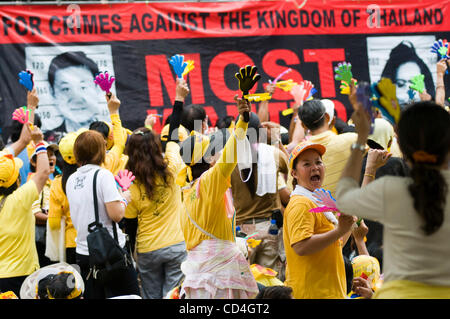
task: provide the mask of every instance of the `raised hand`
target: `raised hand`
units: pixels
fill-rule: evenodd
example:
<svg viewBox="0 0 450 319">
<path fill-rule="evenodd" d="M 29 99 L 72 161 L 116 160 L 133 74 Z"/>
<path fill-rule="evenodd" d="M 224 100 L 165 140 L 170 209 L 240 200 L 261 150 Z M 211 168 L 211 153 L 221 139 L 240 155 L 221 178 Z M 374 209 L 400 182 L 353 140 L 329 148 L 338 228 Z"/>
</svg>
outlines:
<svg viewBox="0 0 450 319">
<path fill-rule="evenodd" d="M 126 191 L 129 189 L 135 179 L 135 177 L 132 172 L 125 169 L 126 170 L 121 170 L 119 171 L 117 176 L 115 176 L 115 179 L 120 188 L 125 192 Z"/>
<path fill-rule="evenodd" d="M 378 91 L 380 96 L 378 100 L 381 112 L 391 123 L 395 125 L 398 121 L 400 117 L 400 112 L 401 112 L 399 104 L 396 95 L 396 87 L 389 78 L 382 78 L 376 86 L 377 91 Z"/>
<path fill-rule="evenodd" d="M 423 93 L 425 89 L 424 75 L 422 74 L 420 74 L 415 76 L 411 79 L 410 80 L 411 86 L 410 84 L 409 88 L 420 93 Z"/>
<path fill-rule="evenodd" d="M 371 89 L 369 84 L 365 82 L 359 84 L 356 90 L 356 98 L 359 103 L 367 113 L 369 116 L 371 124 L 370 133 L 371 134 L 373 133 L 374 125 L 374 121 L 375 121 L 372 103 L 370 99 L 371 93 Z"/>
<path fill-rule="evenodd" d="M 257 73 L 257 67 L 248 65 L 240 68 L 238 73 L 235 73 L 235 77 L 238 79 L 239 83 L 239 88 L 243 93 L 244 96 L 248 94 L 249 94 L 249 92 L 257 82 L 261 79 L 261 75 Z"/>
<path fill-rule="evenodd" d="M 109 75 L 107 71 L 103 72 L 105 73 L 100 72 L 95 78 L 94 81 L 95 84 L 99 85 L 103 92 L 104 91 L 106 94 L 108 99 L 109 98 L 111 97 L 111 93 L 110 90 L 114 81 L 115 81 L 115 77 Z"/>
<path fill-rule="evenodd" d="M 349 87 L 351 85 L 353 76 L 352 75 L 351 69 L 352 65 L 350 63 L 344 62 L 343 63 L 339 63 L 337 67 L 335 67 L 335 71 L 336 75 L 335 74 L 335 79 L 339 81 L 343 81 L 347 83 Z"/>
<path fill-rule="evenodd" d="M 189 93 L 190 91 L 186 82 L 183 78 L 177 78 L 176 83 L 176 95 L 175 100 L 178 101 L 184 102 L 184 101 L 186 97 Z"/>
<path fill-rule="evenodd" d="M 33 88 L 33 90 L 27 92 L 27 107 L 32 110 L 38 109 L 37 108 L 39 103 L 39 99 L 36 90 L 36 88 Z"/>
<path fill-rule="evenodd" d="M 185 70 L 188 65 L 188 63 L 186 62 L 184 62 L 184 56 L 182 55 L 177 54 L 173 56 L 172 56 L 169 62 L 172 66 L 178 78 L 182 78 Z"/>
<path fill-rule="evenodd" d="M 305 80 L 294 86 L 290 92 L 292 96 L 293 96 L 296 103 L 296 104 L 301 105 L 307 100 L 310 95 L 312 90 L 313 90 L 314 86 L 310 81 Z"/>
<path fill-rule="evenodd" d="M 392 155 L 392 154 L 387 151 L 388 150 L 369 149 L 366 165 L 366 170 L 368 170 L 372 172 L 376 172 L 380 167 L 384 166 Z"/>
<path fill-rule="evenodd" d="M 245 114 L 247 114 L 247 116 L 249 116 L 248 112 L 249 113 L 251 109 L 250 106 L 250 102 L 247 100 L 243 98 L 239 98 L 236 94 L 234 98 L 237 104 L 238 112 L 241 116 L 244 116 L 244 120 L 247 121 L 249 120 L 245 118 Z"/>
<path fill-rule="evenodd" d="M 34 87 L 34 81 L 33 79 L 34 75 L 31 71 L 27 70 L 26 71 L 22 71 L 18 74 L 19 78 L 19 83 L 23 85 L 28 91 L 32 91 Z"/>
</svg>

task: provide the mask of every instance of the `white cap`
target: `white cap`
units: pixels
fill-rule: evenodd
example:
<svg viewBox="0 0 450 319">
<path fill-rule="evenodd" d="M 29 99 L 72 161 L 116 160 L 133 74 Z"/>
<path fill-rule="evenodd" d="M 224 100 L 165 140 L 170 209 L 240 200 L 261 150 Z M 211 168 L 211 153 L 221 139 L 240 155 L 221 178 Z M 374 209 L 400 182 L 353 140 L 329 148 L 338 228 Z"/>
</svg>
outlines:
<svg viewBox="0 0 450 319">
<path fill-rule="evenodd" d="M 328 99 L 322 99 L 321 101 L 325 108 L 326 112 L 329 116 L 329 121 L 328 125 L 330 125 L 334 117 L 334 102 Z"/>
</svg>

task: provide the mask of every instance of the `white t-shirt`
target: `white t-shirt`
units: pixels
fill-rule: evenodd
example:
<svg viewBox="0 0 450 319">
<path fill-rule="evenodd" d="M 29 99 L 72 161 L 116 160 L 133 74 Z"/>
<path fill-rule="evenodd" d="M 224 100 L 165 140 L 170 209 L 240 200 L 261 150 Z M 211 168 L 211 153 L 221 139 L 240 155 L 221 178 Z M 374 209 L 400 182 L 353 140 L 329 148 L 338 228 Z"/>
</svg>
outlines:
<svg viewBox="0 0 450 319">
<path fill-rule="evenodd" d="M 364 187 L 360 188 L 359 183 L 349 177 L 342 178 L 338 183 L 337 194 L 337 207 L 345 213 L 379 222 L 384 225 L 383 238 L 383 262 L 384 282 L 395 280 L 410 280 L 430 285 L 445 286 L 450 286 L 450 246 L 447 241 L 450 236 L 450 191 L 446 195 L 446 202 L 444 210 L 444 220 L 442 226 L 430 236 L 426 236 L 421 228 L 424 222 L 413 206 L 413 199 L 409 192 L 408 187 L 412 181 L 411 178 L 394 176 L 385 176 L 370 183 Z M 448 185 L 450 184 L 450 170 L 439 170 Z"/>
<path fill-rule="evenodd" d="M 113 236 L 112 220 L 107 214 L 105 203 L 120 201 L 122 198 L 117 188 L 113 174 L 109 171 L 96 165 L 88 164 L 77 169 L 77 171 L 71 175 L 67 181 L 66 188 L 66 192 L 69 203 L 71 219 L 77 232 L 76 243 L 76 253 L 83 255 L 89 255 L 87 243 L 88 229 L 88 225 L 95 221 L 95 216 L 93 192 L 93 182 L 94 174 L 99 168 L 100 170 L 97 176 L 97 193 L 99 220 L 102 225 L 108 229 L 109 233 Z M 125 236 L 117 224 L 116 226 L 119 243 L 123 248 L 126 241 Z"/>
</svg>

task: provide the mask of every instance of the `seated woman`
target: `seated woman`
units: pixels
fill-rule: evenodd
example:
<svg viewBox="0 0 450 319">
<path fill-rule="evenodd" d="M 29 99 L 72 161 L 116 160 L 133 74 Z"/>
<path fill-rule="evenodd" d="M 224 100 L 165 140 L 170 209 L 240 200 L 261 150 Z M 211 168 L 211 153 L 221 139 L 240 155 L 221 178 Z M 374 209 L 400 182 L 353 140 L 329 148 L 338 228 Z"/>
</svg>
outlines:
<svg viewBox="0 0 450 319">
<path fill-rule="evenodd" d="M 325 175 L 325 168 L 321 158 L 327 149 L 322 145 L 303 141 L 292 152 L 290 158 L 290 167 L 293 178 L 294 190 L 284 213 L 283 225 L 284 229 L 283 237 L 286 254 L 287 265 L 285 285 L 293 288 L 293 299 L 346 299 L 346 279 L 342 248 L 349 236 L 351 228 L 356 218 L 342 213 L 338 220 L 332 212 L 318 213 L 308 211 L 317 206 L 316 200 L 312 195 L 315 189 L 321 188 Z"/>
<path fill-rule="evenodd" d="M 183 231 L 188 253 L 186 261 L 181 264 L 181 268 L 185 276 L 181 292 L 186 299 L 237 298 L 241 299 L 254 298 L 258 292 L 257 284 L 251 272 L 247 261 L 235 242 L 235 230 L 234 210 L 229 196 L 230 176 L 237 163 L 236 140 L 245 138 L 248 123 L 244 121 L 245 116 L 241 116 L 234 132 L 227 141 L 222 153 L 218 151 L 223 142 L 223 138 L 210 138 L 195 133 L 182 143 L 180 153 L 186 166 L 180 173 L 177 181 L 181 186 L 185 186 L 183 190 L 183 198 L 184 206 L 181 218 L 181 226 Z M 250 111 L 249 103 L 236 97 L 239 113 L 243 114 Z M 216 157 L 220 158 L 214 165 Z"/>
</svg>

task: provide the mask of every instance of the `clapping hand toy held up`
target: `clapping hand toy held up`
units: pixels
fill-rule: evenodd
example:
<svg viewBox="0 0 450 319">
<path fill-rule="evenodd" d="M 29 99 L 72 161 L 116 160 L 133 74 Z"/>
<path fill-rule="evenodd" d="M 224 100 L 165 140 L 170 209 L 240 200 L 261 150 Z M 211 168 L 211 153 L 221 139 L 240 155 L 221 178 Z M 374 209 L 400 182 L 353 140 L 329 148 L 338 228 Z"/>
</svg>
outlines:
<svg viewBox="0 0 450 319">
<path fill-rule="evenodd" d="M 339 217 L 340 213 L 340 212 L 336 205 L 336 201 L 331 194 L 331 192 L 321 188 L 322 189 L 317 189 L 313 192 L 313 196 L 316 200 L 319 203 L 324 206 L 322 206 L 310 209 L 309 211 L 312 212 L 316 213 L 329 212 L 336 212 Z"/>
<path fill-rule="evenodd" d="M 358 101 L 369 115 L 371 121 L 371 125 L 370 134 L 372 134 L 374 129 L 374 122 L 375 120 L 372 107 L 372 103 L 370 99 L 371 95 L 371 89 L 369 84 L 364 82 L 358 85 L 356 92 L 356 97 Z"/>
<path fill-rule="evenodd" d="M 337 207 L 336 205 L 336 201 L 331 194 L 330 191 L 321 188 L 314 191 L 312 196 L 315 198 L 317 202 L 323 205 L 323 206 L 318 207 L 310 209 L 309 212 L 318 213 L 332 212 L 336 212 L 339 217 L 341 213 L 340 211 Z M 356 225 L 359 226 L 362 220 L 362 218 L 358 218 Z"/>
<path fill-rule="evenodd" d="M 114 81 L 115 81 L 115 77 L 109 75 L 107 71 L 103 72 L 105 73 L 100 72 L 95 78 L 94 81 L 95 84 L 99 85 L 103 92 L 104 91 L 108 97 L 111 97 L 111 93 L 110 90 Z"/>
<path fill-rule="evenodd" d="M 19 78 L 19 83 L 23 85 L 28 91 L 32 91 L 34 87 L 34 81 L 33 79 L 34 75 L 31 71 L 27 70 L 26 71 L 22 71 L 18 74 Z"/>
<path fill-rule="evenodd" d="M 135 177 L 132 172 L 125 169 L 126 170 L 120 170 L 115 178 L 116 182 L 120 188 L 124 191 L 128 190 L 133 182 L 135 178 Z"/>
<path fill-rule="evenodd" d="M 291 94 L 294 98 L 296 104 L 298 105 L 302 105 L 304 101 L 305 101 L 311 98 L 313 94 L 317 92 L 317 91 L 314 87 L 314 86 L 311 81 L 305 80 L 303 81 L 302 81 L 298 84 L 294 85 L 290 91 Z M 292 108 L 285 109 L 287 110 L 282 111 L 283 116 L 286 116 L 294 112 Z"/>
<path fill-rule="evenodd" d="M 412 90 L 422 93 L 425 91 L 425 87 L 424 76 L 423 74 L 421 74 L 414 76 L 410 81 L 411 85 L 408 87 Z"/>
<path fill-rule="evenodd" d="M 439 55 L 440 59 L 446 59 L 450 58 L 448 54 L 449 45 L 447 41 L 448 40 L 444 40 L 440 39 L 436 41 L 435 41 L 432 46 L 431 48 L 431 52 Z"/>
<path fill-rule="evenodd" d="M 187 62 L 184 62 L 184 56 L 182 55 L 177 54 L 173 56 L 172 56 L 169 62 L 172 66 L 178 78 L 183 78 L 183 74 L 188 64 Z"/>
<path fill-rule="evenodd" d="M 12 115 L 12 119 L 17 121 L 21 123 L 22 124 L 27 124 L 29 125 L 31 129 L 33 129 L 33 125 L 29 120 L 30 114 L 30 110 L 28 110 L 25 106 L 15 110 Z"/>
<path fill-rule="evenodd" d="M 344 62 L 343 63 L 339 63 L 337 67 L 335 67 L 335 71 L 336 75 L 335 74 L 335 79 L 339 81 L 343 81 L 347 83 L 350 88 L 351 85 L 353 76 L 351 70 L 352 65 L 350 63 Z"/>
<path fill-rule="evenodd" d="M 185 62 L 187 63 L 187 65 L 184 70 L 182 74 L 182 78 L 184 78 L 188 73 L 194 69 L 194 62 L 193 60 L 189 60 Z"/>
<path fill-rule="evenodd" d="M 431 52 L 439 55 L 440 60 L 445 59 L 450 59 L 450 57 L 448 54 L 449 48 L 449 44 L 446 39 L 440 39 L 436 41 L 435 41 L 432 46 L 431 48 Z M 445 73 L 448 74 L 448 70 L 447 69 Z"/>
<path fill-rule="evenodd" d="M 394 125 L 398 122 L 400 115 L 401 110 L 396 95 L 396 87 L 389 78 L 382 78 L 378 83 L 375 88 L 379 95 L 378 102 L 378 107 L 382 113 L 384 117 Z"/>
<path fill-rule="evenodd" d="M 239 83 L 239 87 L 240 91 L 242 91 L 244 97 L 249 94 L 249 92 L 257 82 L 261 79 L 261 75 L 257 73 L 257 67 L 255 66 L 246 65 L 245 67 L 240 67 L 239 72 L 235 73 L 235 77 L 238 79 Z M 244 120 L 248 122 L 249 120 L 249 114 L 245 112 L 244 116 Z"/>
</svg>

